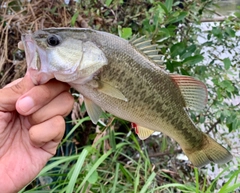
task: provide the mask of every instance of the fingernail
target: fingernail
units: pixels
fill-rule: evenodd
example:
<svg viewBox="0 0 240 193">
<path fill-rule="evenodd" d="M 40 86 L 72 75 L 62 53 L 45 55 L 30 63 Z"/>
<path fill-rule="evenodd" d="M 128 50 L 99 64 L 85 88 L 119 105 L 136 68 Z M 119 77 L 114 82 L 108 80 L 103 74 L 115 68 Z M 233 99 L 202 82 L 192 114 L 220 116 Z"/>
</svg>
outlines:
<svg viewBox="0 0 240 193">
<path fill-rule="evenodd" d="M 33 108 L 34 106 L 34 102 L 32 98 L 28 96 L 27 96 L 23 98 L 18 101 L 18 105 L 17 103 L 19 109 L 23 112 L 27 112 Z"/>
</svg>

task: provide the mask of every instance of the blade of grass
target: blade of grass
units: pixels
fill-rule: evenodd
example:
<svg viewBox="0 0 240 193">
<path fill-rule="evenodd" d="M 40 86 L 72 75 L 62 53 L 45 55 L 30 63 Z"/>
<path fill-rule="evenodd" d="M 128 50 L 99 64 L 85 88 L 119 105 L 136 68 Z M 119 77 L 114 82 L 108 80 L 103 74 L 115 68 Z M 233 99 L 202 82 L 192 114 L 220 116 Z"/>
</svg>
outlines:
<svg viewBox="0 0 240 193">
<path fill-rule="evenodd" d="M 82 183 L 81 183 L 76 191 L 76 192 L 80 192 L 81 189 L 84 185 L 88 179 L 92 174 L 99 166 L 112 152 L 113 154 L 113 150 L 112 149 L 108 151 L 101 156 L 92 167 L 89 171 L 88 173 L 83 180 Z M 125 145 L 127 145 L 127 143 L 121 143 L 117 145 L 116 148 L 117 149 L 123 147 Z"/>
<path fill-rule="evenodd" d="M 119 165 L 121 164 L 117 163 L 116 166 L 115 173 L 114 182 L 112 190 L 112 193 L 115 193 L 116 191 L 116 187 L 118 179 Z"/>
<path fill-rule="evenodd" d="M 59 146 L 62 146 L 68 139 L 75 131 L 80 125 L 86 121 L 89 121 L 91 119 L 89 117 L 85 117 L 85 118 L 79 120 L 75 126 L 71 129 L 67 135 L 61 142 Z"/>
<path fill-rule="evenodd" d="M 38 176 L 44 175 L 49 171 L 61 164 L 66 162 L 70 162 L 76 160 L 77 160 L 79 155 L 73 155 L 71 156 L 65 157 L 61 156 L 63 157 L 57 157 L 50 159 L 55 162 L 53 162 L 45 166 L 41 171 Z"/>
<path fill-rule="evenodd" d="M 152 173 L 147 180 L 140 192 L 141 193 L 146 193 L 148 188 L 151 184 L 154 179 L 155 179 L 156 174 L 157 173 L 153 172 Z"/>
<path fill-rule="evenodd" d="M 141 158 L 140 156 L 138 163 L 136 171 L 135 175 L 136 173 L 136 176 L 134 182 L 134 193 L 138 193 L 138 189 L 140 176 L 140 171 L 141 163 L 140 165 L 141 159 Z"/>
<path fill-rule="evenodd" d="M 239 169 L 238 171 L 235 171 L 231 176 L 227 182 L 223 185 L 219 192 L 220 193 L 224 193 L 233 192 L 233 190 L 236 190 L 234 189 L 239 188 L 240 184 L 240 183 L 237 183 L 237 184 L 231 181 L 233 181 L 233 179 L 238 177 L 239 173 Z M 233 183 L 232 185 L 230 184 L 231 182 Z"/>
<path fill-rule="evenodd" d="M 84 148 L 80 155 L 79 156 L 79 157 L 76 164 L 75 163 L 75 167 L 73 169 L 73 174 L 72 174 L 68 185 L 66 191 L 66 193 L 72 193 L 74 189 L 74 187 L 76 183 L 78 176 L 81 170 L 86 157 L 87 157 L 87 156 L 89 152 L 89 147 L 85 148 Z"/>
<path fill-rule="evenodd" d="M 196 168 L 194 168 L 195 179 L 196 185 L 196 191 L 195 189 L 196 193 L 199 193 L 199 176 L 198 169 Z"/>
</svg>

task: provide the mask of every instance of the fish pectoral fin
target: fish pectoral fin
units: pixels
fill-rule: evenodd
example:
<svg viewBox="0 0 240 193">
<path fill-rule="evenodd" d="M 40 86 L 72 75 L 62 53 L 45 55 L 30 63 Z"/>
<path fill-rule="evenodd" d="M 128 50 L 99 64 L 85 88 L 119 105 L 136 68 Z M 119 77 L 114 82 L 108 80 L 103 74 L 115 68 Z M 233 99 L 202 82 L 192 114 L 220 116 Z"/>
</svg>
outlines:
<svg viewBox="0 0 240 193">
<path fill-rule="evenodd" d="M 109 83 L 101 81 L 98 83 L 100 83 L 100 87 L 97 89 L 98 91 L 107 95 L 111 97 L 119 99 L 127 102 L 128 101 L 126 97 L 125 97 L 121 91 L 116 88 L 112 86 Z"/>
<path fill-rule="evenodd" d="M 84 97 L 84 101 L 87 112 L 91 120 L 94 124 L 97 124 L 98 120 L 99 120 L 101 115 L 103 112 L 104 111 L 100 108 L 102 107 L 100 107 L 94 103 L 89 99 Z"/>
<path fill-rule="evenodd" d="M 194 166 L 199 167 L 205 166 L 207 164 L 211 162 L 219 164 L 224 164 L 231 160 L 233 157 L 229 151 L 225 148 L 219 144 L 214 140 L 210 137 L 205 134 L 204 135 L 203 144 L 204 144 L 202 148 L 194 151 L 192 151 L 184 149 L 183 150 L 186 155 L 192 163 Z"/>
<path fill-rule="evenodd" d="M 135 132 L 141 140 L 145 140 L 146 139 L 154 133 L 154 131 L 144 127 L 138 125 L 134 123 L 130 124 L 133 126 L 131 127 L 135 129 Z"/>
<path fill-rule="evenodd" d="M 176 83 L 180 90 L 184 98 L 186 105 L 186 107 L 197 110 L 202 110 L 205 106 L 207 102 L 208 95 L 207 93 L 207 89 L 204 83 L 191 77 L 187 76 L 174 74 L 170 74 L 170 76 L 175 83 Z"/>
</svg>

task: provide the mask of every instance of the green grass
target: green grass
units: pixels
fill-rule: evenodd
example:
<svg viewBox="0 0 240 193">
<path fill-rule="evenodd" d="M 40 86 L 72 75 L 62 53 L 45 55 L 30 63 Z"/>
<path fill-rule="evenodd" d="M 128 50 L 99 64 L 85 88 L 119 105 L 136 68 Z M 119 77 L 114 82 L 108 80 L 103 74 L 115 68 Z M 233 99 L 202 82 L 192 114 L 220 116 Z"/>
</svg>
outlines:
<svg viewBox="0 0 240 193">
<path fill-rule="evenodd" d="M 29 190 L 23 190 L 19 192 L 34 193 L 56 192 L 63 193 L 68 193 L 77 192 L 86 193 L 91 192 L 110 193 L 119 192 L 142 193 L 174 192 L 177 190 L 184 193 L 210 193 L 216 190 L 216 182 L 220 179 L 227 175 L 228 179 L 224 185 L 218 190 L 221 193 L 234 192 L 240 185 L 237 181 L 240 170 L 240 165 L 236 167 L 239 168 L 231 173 L 228 166 L 211 182 L 207 181 L 207 173 L 203 174 L 204 173 L 196 168 L 192 169 L 192 179 L 186 179 L 172 176 L 165 173 L 162 169 L 168 169 L 164 168 L 155 167 L 151 162 L 146 149 L 146 145 L 138 140 L 135 135 L 131 133 L 127 136 L 109 129 L 108 134 L 100 138 L 91 146 L 86 146 L 83 148 L 78 150 L 80 154 L 66 156 L 54 157 L 50 161 L 39 174 L 38 177 L 49 177 L 53 181 L 45 185 L 41 185 L 35 181 L 35 187 Z M 79 121 L 79 125 L 85 121 L 89 120 L 87 117 Z M 68 142 L 70 135 L 68 134 L 63 141 Z M 166 141 L 163 139 L 163 146 L 166 146 Z M 76 125 L 73 129 L 74 131 L 77 127 Z M 110 147 L 112 143 L 114 148 Z"/>
</svg>

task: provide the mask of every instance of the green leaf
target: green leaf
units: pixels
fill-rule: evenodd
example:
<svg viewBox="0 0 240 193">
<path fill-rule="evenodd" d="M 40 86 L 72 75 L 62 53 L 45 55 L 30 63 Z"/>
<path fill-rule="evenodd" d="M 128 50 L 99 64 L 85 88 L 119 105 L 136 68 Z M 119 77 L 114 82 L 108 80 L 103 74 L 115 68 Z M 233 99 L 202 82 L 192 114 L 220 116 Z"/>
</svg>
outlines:
<svg viewBox="0 0 240 193">
<path fill-rule="evenodd" d="M 234 91 L 234 87 L 231 81 L 229 80 L 223 80 L 222 82 L 218 83 L 219 86 L 229 92 L 233 92 Z"/>
<path fill-rule="evenodd" d="M 167 8 L 163 3 L 159 2 L 159 4 L 161 7 L 165 12 L 167 15 L 169 13 Z"/>
<path fill-rule="evenodd" d="M 240 18 L 240 12 L 238 11 L 239 12 L 235 12 L 234 15 L 238 18 Z"/>
<path fill-rule="evenodd" d="M 185 43 L 181 42 L 175 44 L 170 48 L 171 54 L 172 55 L 170 56 L 175 57 L 182 54 L 182 53 L 186 51 L 186 47 Z"/>
<path fill-rule="evenodd" d="M 81 170 L 86 157 L 87 157 L 87 156 L 89 152 L 87 148 L 84 148 L 81 154 L 80 154 L 72 174 L 70 180 L 68 184 L 68 187 L 66 192 L 69 193 L 73 192 L 77 179 L 78 176 Z"/>
<path fill-rule="evenodd" d="M 191 56 L 185 59 L 183 62 L 185 65 L 189 65 L 189 64 L 193 65 L 202 61 L 203 61 L 204 57 L 201 55 L 193 55 L 195 56 Z"/>
<path fill-rule="evenodd" d="M 161 28 L 160 30 L 159 28 L 158 34 L 158 38 L 157 42 L 162 42 L 166 40 L 170 37 L 170 33 L 168 29 L 166 28 Z"/>
<path fill-rule="evenodd" d="M 154 181 L 156 174 L 157 173 L 153 172 L 151 174 L 145 183 L 140 192 L 141 193 L 146 193 L 148 189 L 152 184 L 153 180 Z"/>
<path fill-rule="evenodd" d="M 193 56 L 191 55 L 195 52 L 196 48 L 196 44 L 195 46 L 194 44 L 186 48 L 186 51 L 181 54 L 181 59 L 184 59 L 188 57 Z"/>
<path fill-rule="evenodd" d="M 122 30 L 121 37 L 125 39 L 126 39 L 132 36 L 132 29 L 130 28 L 123 28 Z"/>
<path fill-rule="evenodd" d="M 200 123 L 204 123 L 205 121 L 205 116 L 201 115 L 200 114 L 199 121 Z"/>
<path fill-rule="evenodd" d="M 109 7 L 112 2 L 112 0 L 106 0 L 105 4 L 106 4 L 107 7 Z"/>
<path fill-rule="evenodd" d="M 95 170 L 88 179 L 87 181 L 91 184 L 95 184 L 97 182 L 98 178 L 98 172 Z"/>
<path fill-rule="evenodd" d="M 115 133 L 114 129 L 110 128 L 109 135 L 109 140 L 111 148 L 114 150 L 116 149 Z"/>
<path fill-rule="evenodd" d="M 173 0 L 166 0 L 165 3 L 167 10 L 170 12 L 172 9 Z"/>
<path fill-rule="evenodd" d="M 168 23 L 175 23 L 180 21 L 184 19 L 188 14 L 188 12 L 184 11 L 182 12 L 178 13 L 180 12 L 174 12 L 174 14 L 168 19 Z"/>
<path fill-rule="evenodd" d="M 228 27 L 225 29 L 225 30 L 229 36 L 233 38 L 234 36 L 235 38 L 235 34 L 236 34 L 234 30 L 232 28 Z"/>
<path fill-rule="evenodd" d="M 233 130 L 240 129 L 240 120 L 238 116 L 233 122 L 232 127 Z"/>
<path fill-rule="evenodd" d="M 229 58 L 225 58 L 223 59 L 224 67 L 227 71 L 230 67 L 231 65 L 231 62 Z"/>
<path fill-rule="evenodd" d="M 79 11 L 77 11 L 77 13 L 76 11 L 71 19 L 71 26 L 73 27 L 74 26 L 76 21 L 79 14 Z"/>
</svg>

